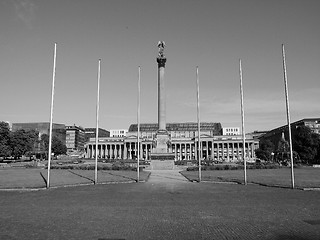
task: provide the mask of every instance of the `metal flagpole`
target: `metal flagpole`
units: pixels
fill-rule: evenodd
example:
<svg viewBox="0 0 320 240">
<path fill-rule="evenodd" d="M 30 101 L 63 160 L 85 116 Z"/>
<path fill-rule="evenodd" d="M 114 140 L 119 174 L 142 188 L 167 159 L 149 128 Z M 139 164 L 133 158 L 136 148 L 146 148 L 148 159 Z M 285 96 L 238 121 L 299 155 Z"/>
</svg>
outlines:
<svg viewBox="0 0 320 240">
<path fill-rule="evenodd" d="M 99 107 L 100 83 L 100 75 L 101 63 L 101 59 L 99 59 L 98 64 L 98 72 L 97 89 L 97 95 L 96 112 L 96 128 L 95 145 L 95 177 L 94 184 L 97 184 L 97 172 L 98 154 L 98 146 L 99 128 Z"/>
<path fill-rule="evenodd" d="M 140 149 L 140 65 L 138 68 L 138 99 L 137 106 L 137 125 L 138 129 L 137 136 L 137 181 L 139 184 L 139 178 L 140 180 L 139 174 L 140 176 L 139 167 Z"/>
<path fill-rule="evenodd" d="M 242 153 L 244 165 L 244 183 L 246 186 L 247 182 L 246 163 L 246 157 L 245 140 L 245 134 L 244 117 L 244 111 L 243 96 L 243 92 L 242 75 L 242 69 L 241 58 L 239 61 L 239 65 L 240 83 L 240 88 L 241 106 L 241 113 L 242 129 L 243 147 L 243 153 Z"/>
<path fill-rule="evenodd" d="M 201 182 L 201 145 L 200 128 L 200 111 L 199 94 L 199 80 L 198 69 L 198 65 L 196 68 L 196 74 L 197 92 L 197 114 L 198 132 L 198 150 L 199 172 L 199 182 Z"/>
<path fill-rule="evenodd" d="M 282 51 L 283 63 L 284 79 L 285 91 L 286 105 L 287 121 L 289 136 L 290 153 L 291 167 L 291 174 L 292 188 L 294 189 L 295 184 L 294 183 L 294 176 L 293 163 L 293 159 L 292 140 L 291 131 L 290 112 L 289 103 L 288 88 L 287 75 L 286 66 L 285 53 L 284 44 L 282 44 Z"/>
<path fill-rule="evenodd" d="M 54 48 L 54 54 L 53 73 L 52 82 L 51 101 L 50 118 L 49 137 L 49 142 L 48 161 L 48 167 L 47 184 L 47 188 L 51 187 L 50 186 L 50 169 L 51 157 L 52 139 L 52 128 L 53 122 L 52 124 L 53 119 L 53 115 L 54 97 L 54 88 L 56 69 L 56 59 L 57 43 L 55 43 Z"/>
</svg>

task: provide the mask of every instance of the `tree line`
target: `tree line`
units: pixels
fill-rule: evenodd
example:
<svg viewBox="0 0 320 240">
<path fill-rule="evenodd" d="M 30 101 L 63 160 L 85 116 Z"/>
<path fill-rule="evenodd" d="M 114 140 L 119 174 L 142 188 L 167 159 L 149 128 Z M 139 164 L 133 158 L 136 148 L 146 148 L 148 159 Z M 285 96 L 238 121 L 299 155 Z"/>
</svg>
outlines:
<svg viewBox="0 0 320 240">
<path fill-rule="evenodd" d="M 292 133 L 292 141 L 293 155 L 294 163 L 313 164 L 320 164 L 320 135 L 312 132 L 310 128 L 306 126 L 300 126 Z M 259 149 L 256 150 L 256 156 L 261 159 L 267 161 L 272 161 L 282 163 L 287 163 L 290 159 L 290 154 L 289 143 L 285 139 L 281 138 L 276 145 L 270 140 L 266 139 L 262 139 L 259 144 Z"/>
<path fill-rule="evenodd" d="M 44 157 L 47 157 L 49 146 L 49 136 L 46 134 L 42 134 L 39 140 L 39 132 L 32 130 L 26 130 L 22 129 L 15 131 L 10 131 L 9 123 L 5 122 L 0 122 L 0 157 L 5 159 L 9 157 L 14 157 L 15 159 L 19 159 L 23 156 L 30 156 L 40 154 Z M 52 146 L 51 150 L 54 155 L 66 154 L 68 148 L 57 137 L 53 136 L 52 141 Z"/>
</svg>

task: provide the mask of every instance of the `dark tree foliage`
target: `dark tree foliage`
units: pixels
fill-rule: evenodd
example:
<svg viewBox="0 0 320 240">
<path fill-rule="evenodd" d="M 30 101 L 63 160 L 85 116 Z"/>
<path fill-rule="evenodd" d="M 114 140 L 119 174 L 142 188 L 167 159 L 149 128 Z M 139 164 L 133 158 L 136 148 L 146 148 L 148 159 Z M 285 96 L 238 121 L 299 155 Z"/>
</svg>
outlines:
<svg viewBox="0 0 320 240">
<path fill-rule="evenodd" d="M 53 136 L 52 139 L 52 144 L 51 148 L 52 154 L 53 152 L 55 156 L 63 154 L 66 154 L 67 150 L 66 144 L 65 146 L 57 137 Z M 48 152 L 49 148 L 49 137 L 47 134 L 43 134 L 41 137 L 41 141 L 42 149 L 47 152 Z"/>
<path fill-rule="evenodd" d="M 38 141 L 38 134 L 39 133 L 34 130 L 27 131 L 23 129 L 11 133 L 10 143 L 11 149 L 11 155 L 17 159 L 29 152 L 33 151 L 35 145 Z"/>
<path fill-rule="evenodd" d="M 278 142 L 278 146 L 275 155 L 275 160 L 279 163 L 283 164 L 284 165 L 290 165 L 291 163 L 290 151 L 290 147 L 289 142 L 283 138 Z M 299 156 L 297 152 L 296 151 L 292 151 L 293 158 L 293 162 L 296 163 L 300 163 L 301 161 Z"/>
<path fill-rule="evenodd" d="M 10 140 L 10 128 L 8 123 L 0 121 L 0 157 L 7 157 L 11 155 Z"/>
<path fill-rule="evenodd" d="M 274 144 L 269 140 L 264 140 L 260 142 L 259 148 L 255 150 L 256 156 L 261 159 L 266 161 L 270 161 L 274 160 L 272 154 L 272 153 L 274 150 Z"/>
<path fill-rule="evenodd" d="M 283 138 L 278 142 L 278 146 L 276 152 L 276 159 L 279 163 L 280 162 L 284 161 L 289 160 L 290 156 L 290 147 L 288 141 L 287 141 Z"/>
<path fill-rule="evenodd" d="M 320 157 L 319 156 L 318 149 L 319 151 L 320 139 L 320 135 L 312 132 L 310 128 L 306 126 L 299 126 L 296 130 L 294 135 L 293 138 L 293 147 L 300 157 L 302 162 L 309 164 L 311 163 L 315 163 L 320 160 L 316 158 Z"/>
<path fill-rule="evenodd" d="M 49 135 L 45 134 L 43 134 L 42 133 L 40 142 L 41 146 L 41 150 L 47 152 L 48 152 L 49 146 Z"/>
</svg>

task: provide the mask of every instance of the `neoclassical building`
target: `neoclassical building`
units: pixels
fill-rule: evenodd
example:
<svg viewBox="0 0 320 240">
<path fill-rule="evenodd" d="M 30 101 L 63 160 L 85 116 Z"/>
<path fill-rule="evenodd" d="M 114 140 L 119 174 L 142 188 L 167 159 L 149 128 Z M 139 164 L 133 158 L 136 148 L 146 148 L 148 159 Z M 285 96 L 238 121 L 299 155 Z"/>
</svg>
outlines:
<svg viewBox="0 0 320 240">
<path fill-rule="evenodd" d="M 222 135 L 222 128 L 220 123 L 206 123 L 204 122 L 200 124 L 201 159 L 210 159 L 231 162 L 242 160 L 243 148 L 242 139 L 242 135 Z M 175 154 L 175 160 L 190 160 L 197 159 L 198 137 L 198 132 L 197 123 L 167 123 L 166 128 L 170 137 L 170 141 L 168 144 L 169 151 Z M 98 158 L 107 159 L 136 159 L 137 153 L 137 124 L 133 124 L 129 127 L 127 137 L 99 137 L 98 142 Z M 158 129 L 158 124 L 140 124 L 140 153 L 141 159 L 150 160 L 150 155 L 153 151 L 155 144 L 154 140 Z M 255 138 L 250 134 L 246 134 L 245 155 L 247 159 L 255 158 L 255 151 L 259 146 L 259 140 Z M 85 147 L 87 158 L 95 158 L 95 138 L 90 138 Z"/>
</svg>

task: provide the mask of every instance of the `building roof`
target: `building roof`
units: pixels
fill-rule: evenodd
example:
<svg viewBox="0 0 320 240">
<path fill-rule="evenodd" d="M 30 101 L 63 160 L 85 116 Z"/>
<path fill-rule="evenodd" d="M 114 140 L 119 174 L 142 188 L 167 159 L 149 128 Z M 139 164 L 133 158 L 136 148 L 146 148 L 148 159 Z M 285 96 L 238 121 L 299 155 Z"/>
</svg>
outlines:
<svg viewBox="0 0 320 240">
<path fill-rule="evenodd" d="M 16 131 L 22 129 L 29 130 L 33 129 L 39 131 L 48 130 L 50 126 L 50 122 L 27 122 L 25 123 L 12 123 L 12 131 Z M 65 130 L 65 126 L 64 124 L 54 123 L 52 125 L 53 129 L 61 129 Z"/>
<path fill-rule="evenodd" d="M 306 118 L 293 122 L 290 125 L 292 130 L 293 125 L 294 126 L 304 125 L 307 122 L 315 122 L 320 123 L 320 118 Z M 283 126 L 270 130 L 270 131 L 260 137 L 267 137 L 280 132 L 286 131 L 288 129 L 288 125 L 283 125 Z"/>
<path fill-rule="evenodd" d="M 166 126 L 166 130 L 169 131 L 197 131 L 198 129 L 198 124 L 195 122 L 188 122 L 186 123 L 167 123 Z M 203 131 L 220 131 L 222 127 L 220 123 L 206 122 L 201 122 L 200 125 L 200 129 Z M 156 132 L 159 128 L 157 123 L 142 123 L 144 124 L 140 124 L 140 131 L 149 132 Z M 128 131 L 131 132 L 137 132 L 138 130 L 137 124 L 131 124 Z"/>
</svg>

